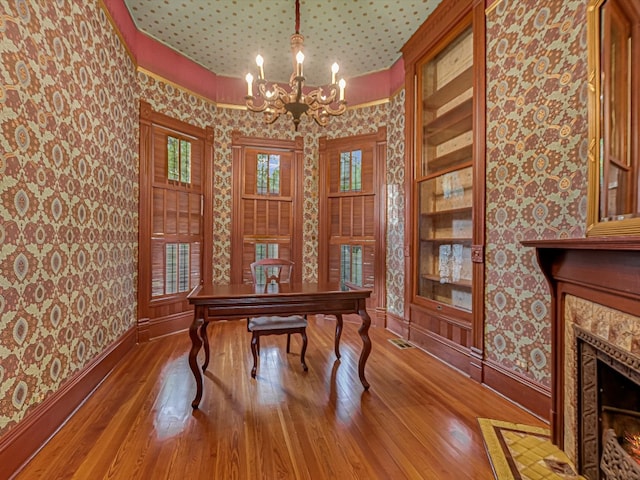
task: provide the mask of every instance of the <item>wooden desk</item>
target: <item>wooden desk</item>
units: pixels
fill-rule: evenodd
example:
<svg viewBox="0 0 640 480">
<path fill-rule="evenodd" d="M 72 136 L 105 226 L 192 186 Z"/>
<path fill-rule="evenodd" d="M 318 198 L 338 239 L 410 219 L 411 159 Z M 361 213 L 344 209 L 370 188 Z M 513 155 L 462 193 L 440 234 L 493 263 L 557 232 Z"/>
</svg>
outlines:
<svg viewBox="0 0 640 480">
<path fill-rule="evenodd" d="M 210 358 L 208 337 L 206 329 L 210 321 L 237 319 L 263 315 L 326 314 L 335 315 L 337 319 L 335 343 L 335 354 L 340 359 L 339 344 L 342 327 L 342 314 L 358 313 L 363 321 L 358 331 L 363 342 L 358 369 L 361 382 L 365 390 L 369 388 L 364 372 L 366 362 L 371 350 L 371 343 L 368 333 L 371 321 L 365 309 L 366 300 L 371 294 L 371 290 L 348 286 L 342 287 L 337 283 L 308 283 L 304 284 L 282 284 L 279 289 L 270 289 L 265 294 L 263 286 L 246 284 L 224 285 L 199 285 L 187 297 L 190 304 L 195 305 L 194 318 L 189 330 L 192 346 L 189 355 L 189 364 L 195 378 L 197 389 L 196 395 L 192 403 L 192 408 L 198 408 L 202 396 L 203 386 L 202 372 L 206 371 Z M 204 343 L 205 359 L 201 372 L 197 364 L 197 356 Z"/>
</svg>

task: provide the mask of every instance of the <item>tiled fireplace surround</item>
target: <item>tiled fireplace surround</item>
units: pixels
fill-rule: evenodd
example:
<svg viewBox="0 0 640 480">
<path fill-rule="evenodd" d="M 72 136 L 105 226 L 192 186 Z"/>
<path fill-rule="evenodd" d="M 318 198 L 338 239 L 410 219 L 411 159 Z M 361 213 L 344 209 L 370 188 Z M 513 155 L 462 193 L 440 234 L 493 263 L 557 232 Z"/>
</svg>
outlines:
<svg viewBox="0 0 640 480">
<path fill-rule="evenodd" d="M 576 331 L 581 330 L 601 344 L 632 358 L 640 360 L 640 237 L 605 237 L 597 239 L 592 238 L 557 241 L 542 241 L 522 242 L 527 246 L 535 246 L 538 262 L 550 285 L 552 300 L 552 390 L 551 423 L 552 439 L 580 469 L 579 417 L 580 392 L 578 386 L 578 359 Z M 587 477 L 594 480 L 594 474 Z"/>
<path fill-rule="evenodd" d="M 640 318 L 572 295 L 565 295 L 564 307 L 565 343 L 564 379 L 564 450 L 580 468 L 581 473 L 591 480 L 602 479 L 638 479 L 639 466 L 625 455 L 615 436 L 611 434 L 606 446 L 601 445 L 602 453 L 598 452 L 599 440 L 604 437 L 598 430 L 598 419 L 601 415 L 598 402 L 598 390 L 604 387 L 598 381 L 598 365 L 604 365 L 609 378 L 615 378 L 612 372 L 617 371 L 637 385 L 640 381 L 638 342 L 640 331 Z M 605 462 L 608 475 L 598 473 L 605 450 L 608 457 Z M 637 395 L 627 395 L 633 402 L 637 401 Z"/>
</svg>

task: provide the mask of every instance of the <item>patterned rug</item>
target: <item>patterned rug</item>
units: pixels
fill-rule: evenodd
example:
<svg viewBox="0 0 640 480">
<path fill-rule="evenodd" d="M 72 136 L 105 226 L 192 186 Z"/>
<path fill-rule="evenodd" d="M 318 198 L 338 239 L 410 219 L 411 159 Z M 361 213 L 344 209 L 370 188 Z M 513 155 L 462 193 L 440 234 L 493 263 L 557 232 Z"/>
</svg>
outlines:
<svg viewBox="0 0 640 480">
<path fill-rule="evenodd" d="M 549 441 L 549 429 L 488 419 L 480 418 L 478 420 L 482 431 L 487 453 L 497 480 L 570 480 L 585 479 L 577 474 L 574 467 L 564 452 Z"/>
</svg>

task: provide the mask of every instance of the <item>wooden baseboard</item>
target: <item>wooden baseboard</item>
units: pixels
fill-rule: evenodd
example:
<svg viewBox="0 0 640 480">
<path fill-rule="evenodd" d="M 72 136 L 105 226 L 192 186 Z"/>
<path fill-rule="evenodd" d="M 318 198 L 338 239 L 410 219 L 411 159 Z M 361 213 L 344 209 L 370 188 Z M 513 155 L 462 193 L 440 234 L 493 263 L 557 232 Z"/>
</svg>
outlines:
<svg viewBox="0 0 640 480">
<path fill-rule="evenodd" d="M 409 322 L 402 317 L 387 311 L 386 316 L 386 327 L 388 330 L 404 339 L 408 339 L 409 333 Z"/>
<path fill-rule="evenodd" d="M 57 431 L 120 361 L 129 352 L 136 346 L 137 328 L 131 328 L 120 338 L 79 372 L 65 382 L 62 387 L 30 411 L 25 418 L 12 428 L 0 440 L 0 478 L 10 478 L 18 472 L 42 447 Z"/>
<path fill-rule="evenodd" d="M 520 405 L 545 421 L 549 421 L 550 417 L 551 403 L 551 393 L 549 388 L 536 383 L 529 378 L 507 369 L 503 366 L 489 360 L 484 360 L 484 383 L 489 387 L 515 403 Z"/>
</svg>

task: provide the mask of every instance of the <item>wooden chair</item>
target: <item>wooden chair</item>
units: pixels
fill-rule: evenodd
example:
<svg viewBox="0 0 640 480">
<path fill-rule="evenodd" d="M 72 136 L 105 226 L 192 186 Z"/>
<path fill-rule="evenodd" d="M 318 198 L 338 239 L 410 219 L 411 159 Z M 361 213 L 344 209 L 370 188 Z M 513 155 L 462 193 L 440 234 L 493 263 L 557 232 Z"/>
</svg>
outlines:
<svg viewBox="0 0 640 480">
<path fill-rule="evenodd" d="M 309 371 L 305 361 L 305 354 L 307 346 L 307 337 L 306 333 L 307 319 L 299 314 L 290 316 L 261 316 L 248 319 L 248 330 L 252 333 L 251 348 L 254 363 L 251 372 L 252 379 L 256 376 L 258 356 L 261 336 L 287 334 L 286 352 L 290 353 L 290 338 L 292 333 L 300 333 L 303 342 L 300 357 L 304 371 Z M 265 293 L 273 288 L 277 288 L 284 283 L 290 283 L 291 273 L 293 266 L 293 262 L 282 259 L 264 259 L 252 263 L 250 267 L 254 284 L 257 287 L 263 285 Z"/>
</svg>

